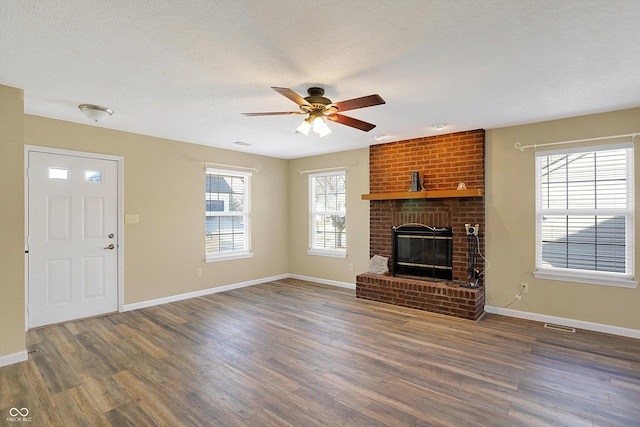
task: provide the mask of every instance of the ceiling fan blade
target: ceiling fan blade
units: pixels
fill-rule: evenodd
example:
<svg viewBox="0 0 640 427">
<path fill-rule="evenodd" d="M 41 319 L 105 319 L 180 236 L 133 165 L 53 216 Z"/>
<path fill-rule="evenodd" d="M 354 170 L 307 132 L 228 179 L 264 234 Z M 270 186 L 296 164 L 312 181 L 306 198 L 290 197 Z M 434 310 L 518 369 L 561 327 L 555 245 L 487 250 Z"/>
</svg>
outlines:
<svg viewBox="0 0 640 427">
<path fill-rule="evenodd" d="M 300 106 L 304 105 L 310 107 L 312 106 L 301 96 L 289 88 L 273 87 L 271 88 L 294 102 Z"/>
<path fill-rule="evenodd" d="M 333 114 L 326 117 L 328 118 L 326 119 L 348 126 L 367 132 L 371 130 L 376 127 L 376 125 L 366 122 L 350 117 L 339 114 Z"/>
<path fill-rule="evenodd" d="M 256 113 L 241 113 L 242 115 L 247 116 L 263 116 L 282 115 L 293 115 L 304 114 L 301 112 L 258 112 Z"/>
<path fill-rule="evenodd" d="M 340 112 L 345 111 L 362 108 L 383 104 L 386 102 L 377 94 L 371 95 L 339 102 L 334 104 Z"/>
</svg>

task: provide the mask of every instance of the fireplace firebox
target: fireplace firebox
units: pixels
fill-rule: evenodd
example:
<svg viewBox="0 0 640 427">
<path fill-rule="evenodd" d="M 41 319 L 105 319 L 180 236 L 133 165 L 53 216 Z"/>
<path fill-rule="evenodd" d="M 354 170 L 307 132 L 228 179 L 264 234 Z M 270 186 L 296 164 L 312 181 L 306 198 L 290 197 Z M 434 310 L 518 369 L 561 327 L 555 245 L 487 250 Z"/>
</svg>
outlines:
<svg viewBox="0 0 640 427">
<path fill-rule="evenodd" d="M 453 280 L 453 238 L 452 227 L 436 227 L 420 224 L 405 224 L 392 228 L 392 261 L 391 266 L 393 276 L 416 278 L 424 280 Z"/>
</svg>

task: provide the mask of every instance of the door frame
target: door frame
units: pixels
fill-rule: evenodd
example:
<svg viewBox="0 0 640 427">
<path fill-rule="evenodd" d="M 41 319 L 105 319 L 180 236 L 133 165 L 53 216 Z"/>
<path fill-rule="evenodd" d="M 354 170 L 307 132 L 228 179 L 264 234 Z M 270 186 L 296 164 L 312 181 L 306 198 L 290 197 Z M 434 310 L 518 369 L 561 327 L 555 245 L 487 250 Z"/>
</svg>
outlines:
<svg viewBox="0 0 640 427">
<path fill-rule="evenodd" d="M 24 181 L 25 191 L 25 235 L 24 239 L 25 253 L 25 331 L 29 331 L 29 255 L 28 251 L 29 247 L 29 183 L 28 176 L 29 154 L 35 152 L 68 156 L 90 158 L 94 159 L 116 161 L 118 170 L 117 175 L 117 230 L 117 270 L 116 274 L 117 286 L 117 298 L 118 312 L 124 312 L 124 157 L 112 155 L 40 146 L 30 145 L 25 145 L 24 167 L 25 177 Z"/>
</svg>

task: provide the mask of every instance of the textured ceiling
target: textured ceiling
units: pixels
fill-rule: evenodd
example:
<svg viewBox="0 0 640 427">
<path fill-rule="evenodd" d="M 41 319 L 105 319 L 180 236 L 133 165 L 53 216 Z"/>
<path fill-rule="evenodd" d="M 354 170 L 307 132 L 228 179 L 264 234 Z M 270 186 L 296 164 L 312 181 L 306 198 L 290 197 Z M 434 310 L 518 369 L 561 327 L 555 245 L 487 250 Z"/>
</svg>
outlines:
<svg viewBox="0 0 640 427">
<path fill-rule="evenodd" d="M 640 106 L 640 0 L 375 0 L 324 1 L 320 2 L 253 0 L 0 0 L 0 84 L 24 89 L 25 113 L 92 125 L 77 109 L 77 104 L 92 103 L 111 107 L 116 114 L 96 126 L 282 158 L 295 158 L 374 145 L 374 135 L 389 135 L 383 142 L 437 134 L 431 126 L 439 122 L 449 124 L 442 132 L 493 128 Z M 385 105 L 350 111 L 347 115 L 378 125 L 368 133 L 330 122 L 333 133 L 323 138 L 293 133 L 303 116 L 243 117 L 241 112 L 294 111 L 297 105 L 269 88 L 273 86 L 289 87 L 305 97 L 308 86 L 319 85 L 334 102 L 377 93 L 387 101 Z M 236 145 L 238 140 L 251 146 Z"/>
</svg>

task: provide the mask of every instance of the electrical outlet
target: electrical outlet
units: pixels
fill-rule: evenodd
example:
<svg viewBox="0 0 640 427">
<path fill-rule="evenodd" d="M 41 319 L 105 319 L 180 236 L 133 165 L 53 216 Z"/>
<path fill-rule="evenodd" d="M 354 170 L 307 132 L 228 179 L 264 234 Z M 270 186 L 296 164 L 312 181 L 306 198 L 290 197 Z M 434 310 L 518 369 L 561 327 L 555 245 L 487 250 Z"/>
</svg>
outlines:
<svg viewBox="0 0 640 427">
<path fill-rule="evenodd" d="M 196 277 L 202 277 L 202 270 L 201 268 L 197 268 L 196 271 Z"/>
<path fill-rule="evenodd" d="M 348 265 L 350 271 L 353 271 L 354 268 L 353 263 L 349 263 L 349 267 Z"/>
<path fill-rule="evenodd" d="M 528 283 L 521 282 L 520 287 L 521 294 L 527 294 L 529 292 Z"/>
<path fill-rule="evenodd" d="M 478 234 L 479 228 L 479 224 L 471 225 L 473 224 L 465 224 L 465 227 L 466 235 L 473 235 L 477 236 Z"/>
</svg>

